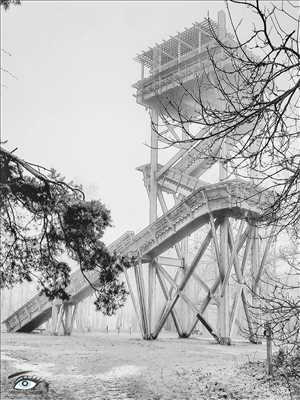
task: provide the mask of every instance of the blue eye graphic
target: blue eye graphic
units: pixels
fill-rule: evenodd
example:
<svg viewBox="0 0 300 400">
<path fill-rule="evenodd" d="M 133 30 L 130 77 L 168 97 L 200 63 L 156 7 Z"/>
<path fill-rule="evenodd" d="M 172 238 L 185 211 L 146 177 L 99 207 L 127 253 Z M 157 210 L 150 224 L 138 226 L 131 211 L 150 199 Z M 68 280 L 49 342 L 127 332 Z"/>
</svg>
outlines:
<svg viewBox="0 0 300 400">
<path fill-rule="evenodd" d="M 21 390 L 28 390 L 32 389 L 36 386 L 38 385 L 39 381 L 36 379 L 32 377 L 22 377 L 17 380 L 16 381 L 14 385 L 14 389 Z"/>
</svg>

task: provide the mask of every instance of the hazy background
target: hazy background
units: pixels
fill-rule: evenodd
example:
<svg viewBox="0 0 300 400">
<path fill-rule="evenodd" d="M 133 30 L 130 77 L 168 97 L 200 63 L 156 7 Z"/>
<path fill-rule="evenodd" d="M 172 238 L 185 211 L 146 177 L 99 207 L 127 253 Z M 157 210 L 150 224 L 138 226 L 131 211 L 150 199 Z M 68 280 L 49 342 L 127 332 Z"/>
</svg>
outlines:
<svg viewBox="0 0 300 400">
<path fill-rule="evenodd" d="M 8 140 L 6 147 L 11 150 L 18 146 L 16 154 L 28 161 L 57 169 L 69 180 L 73 179 L 84 185 L 89 198 L 100 198 L 111 211 L 114 227 L 108 230 L 104 238 L 107 244 L 127 230 L 137 231 L 148 225 L 148 201 L 141 174 L 135 168 L 149 161 L 149 149 L 144 145 L 150 142 L 150 123 L 148 115 L 143 107 L 135 103 L 133 83 L 140 79 L 140 65 L 133 60 L 136 54 L 180 31 L 198 21 L 202 21 L 208 12 L 216 20 L 218 11 L 225 8 L 223 1 L 165 2 L 156 2 L 137 1 L 133 2 L 71 1 L 23 1 L 21 6 L 12 7 L 1 15 L 2 23 L 1 48 L 8 52 L 11 56 L 1 51 L 2 67 L 15 75 L 15 79 L 7 73 L 2 73 L 1 79 L 2 123 L 2 140 Z M 242 32 L 248 34 L 253 20 L 247 17 L 247 12 L 244 7 L 234 6 L 233 11 L 237 20 L 243 17 Z"/>
</svg>

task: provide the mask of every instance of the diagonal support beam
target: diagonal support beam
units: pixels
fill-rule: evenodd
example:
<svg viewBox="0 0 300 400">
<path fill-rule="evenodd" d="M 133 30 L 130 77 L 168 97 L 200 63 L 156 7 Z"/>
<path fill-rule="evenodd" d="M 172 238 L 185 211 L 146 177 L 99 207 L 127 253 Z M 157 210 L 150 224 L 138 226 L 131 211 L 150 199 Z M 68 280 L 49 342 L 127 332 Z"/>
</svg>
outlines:
<svg viewBox="0 0 300 400">
<path fill-rule="evenodd" d="M 237 247 L 237 250 L 233 258 L 233 263 L 237 277 L 239 283 L 243 283 L 242 280 L 242 275 L 243 277 L 246 262 L 249 249 L 249 246 L 251 242 L 251 227 L 249 226 L 245 229 L 244 233 L 241 236 L 241 238 Z M 234 240 L 233 238 L 233 234 L 231 229 L 231 225 L 229 223 L 228 232 L 228 236 L 229 248 L 232 254 Z M 238 254 L 244 244 L 245 241 L 247 241 L 243 257 L 242 266 L 243 267 L 240 267 L 240 263 L 239 261 Z"/>
<path fill-rule="evenodd" d="M 158 198 L 163 214 L 167 214 L 168 210 L 162 191 L 158 187 Z M 178 258 L 182 260 L 183 262 L 183 254 L 179 245 L 179 243 L 176 243 L 174 247 Z M 175 279 L 176 282 L 181 273 L 181 271 L 179 268 L 176 272 Z M 173 292 L 173 287 L 171 287 L 169 291 L 169 296 L 170 298 Z M 176 199 L 174 199 L 175 201 L 176 203 Z"/>
<path fill-rule="evenodd" d="M 174 139 L 175 140 L 180 142 L 181 140 L 179 136 L 177 134 L 173 126 L 167 123 L 166 124 L 167 129 L 173 137 Z"/>
<path fill-rule="evenodd" d="M 186 154 L 191 151 L 196 147 L 199 146 L 199 142 L 196 140 L 197 141 L 193 144 L 187 149 L 183 149 L 178 152 L 157 172 L 157 179 L 158 179 L 168 170 L 181 158 Z M 195 137 L 196 138 L 200 138 L 206 134 L 207 130 L 206 128 L 202 128 Z M 170 126 L 168 126 L 168 129 L 170 129 Z M 176 135 L 175 131 L 174 132 Z"/>
<path fill-rule="evenodd" d="M 195 50 L 195 46 L 194 48 L 191 44 L 188 43 L 179 36 L 180 34 L 174 38 L 180 43 L 187 47 L 191 50 Z"/>
<path fill-rule="evenodd" d="M 75 320 L 76 312 L 77 312 L 78 304 L 74 304 L 74 305 L 72 313 L 71 322 L 70 326 L 71 332 L 72 332 Z"/>
<path fill-rule="evenodd" d="M 171 257 L 159 256 L 157 258 L 157 263 L 161 265 L 170 266 L 172 267 L 183 268 L 183 260 L 181 259 Z"/>
<path fill-rule="evenodd" d="M 161 207 L 163 214 L 167 214 L 168 212 L 167 206 L 162 192 L 159 188 L 158 190 L 158 199 L 161 206 Z M 178 258 L 182 259 L 183 257 L 180 247 L 178 243 L 176 243 L 174 247 Z"/>
<path fill-rule="evenodd" d="M 192 262 L 190 266 L 182 280 L 179 286 L 179 291 L 182 291 L 185 287 L 190 278 L 207 248 L 211 240 L 212 236 L 211 229 L 206 236 Z M 156 338 L 161 330 L 166 320 L 177 301 L 180 296 L 177 291 L 172 298 L 168 302 L 165 309 L 164 314 L 161 320 L 158 325 L 157 325 L 153 334 L 153 338 Z M 216 227 L 220 224 L 219 220 L 216 221 Z"/>
<path fill-rule="evenodd" d="M 221 290 L 221 297 L 223 297 L 225 293 L 225 290 L 230 278 L 232 267 L 234 263 L 237 264 L 238 260 L 237 256 L 238 254 L 238 249 L 240 240 L 244 226 L 245 222 L 244 220 L 241 220 L 239 228 L 235 242 L 234 241 L 232 232 L 230 224 L 230 221 L 228 221 L 228 236 L 230 244 L 232 249 L 228 267 L 226 273 L 225 278 L 224 278 Z M 239 281 L 241 281 L 241 276 L 239 268 L 235 268 Z"/>
<path fill-rule="evenodd" d="M 245 248 L 241 268 L 238 257 L 235 257 L 234 262 L 238 284 L 239 284 L 232 308 L 230 319 L 230 335 L 232 332 L 233 328 L 236 317 L 240 299 L 241 297 L 242 301 L 245 314 L 250 335 L 249 338 L 251 342 L 256 343 L 254 335 L 253 325 L 248 307 L 246 296 L 244 292 L 245 288 L 243 284 L 244 282 L 244 276 L 247 257 L 249 253 L 249 249 L 250 249 L 253 238 L 252 231 L 253 227 L 249 226 L 247 240 Z M 233 238 L 231 229 L 229 229 L 229 246 L 232 250 L 233 246 L 232 244 Z"/>
<path fill-rule="evenodd" d="M 148 279 L 148 324 L 149 334 L 151 333 L 152 325 L 152 320 L 153 308 L 155 293 L 155 282 L 156 284 L 155 275 L 155 266 L 154 261 L 149 262 Z"/>
<path fill-rule="evenodd" d="M 174 308 L 171 312 L 171 315 L 173 319 L 175 326 L 179 336 L 183 336 L 183 329 L 181 325 L 180 320 L 175 309 Z M 157 268 L 158 264 L 156 264 L 156 273 L 163 293 L 166 300 L 167 302 L 169 299 L 167 288 L 164 282 L 158 267 Z"/>
<path fill-rule="evenodd" d="M 137 290 L 140 308 L 140 316 L 141 314 L 143 336 L 144 338 L 148 338 L 148 324 L 146 311 L 145 300 L 145 293 L 144 288 L 142 284 L 141 277 L 140 265 L 135 265 L 134 267 Z"/>
<path fill-rule="evenodd" d="M 58 335 L 59 328 L 61 324 L 63 321 L 64 308 L 63 304 L 60 304 L 59 306 L 59 310 L 56 323 L 54 334 Z"/>
<path fill-rule="evenodd" d="M 241 296 L 243 290 L 243 286 L 240 284 L 239 284 L 235 294 L 231 312 L 230 317 L 229 333 L 229 337 L 231 337 L 233 330 L 234 325 L 239 307 Z"/>
<path fill-rule="evenodd" d="M 192 278 L 196 280 L 208 294 L 210 291 L 210 289 L 208 285 L 202 280 L 198 274 L 194 271 L 193 276 L 192 274 Z"/>
<path fill-rule="evenodd" d="M 248 239 L 249 235 L 251 235 L 252 226 L 250 225 L 249 224 L 241 236 L 241 238 L 240 242 L 238 246 L 238 252 L 240 251 L 244 244 L 247 239 Z"/>
<path fill-rule="evenodd" d="M 241 295 L 242 300 L 245 314 L 247 322 L 250 335 L 250 341 L 253 342 L 255 341 L 254 331 L 253 328 L 252 321 L 248 307 L 247 300 L 245 295 L 244 290 L 242 290 Z"/>
<path fill-rule="evenodd" d="M 182 149 L 177 152 L 164 166 L 158 170 L 157 175 L 157 179 L 158 179 L 168 170 L 186 153 L 189 151 L 185 149 Z"/>
<path fill-rule="evenodd" d="M 158 269 L 176 290 L 179 294 L 179 295 L 188 305 L 196 314 L 197 317 L 202 323 L 211 335 L 219 342 L 219 338 L 210 325 L 201 314 L 203 314 L 202 313 L 198 307 L 192 302 L 186 294 L 179 290 L 179 287 L 165 270 L 159 266 L 158 265 Z"/>
<path fill-rule="evenodd" d="M 224 267 L 221 262 L 220 251 L 217 235 L 215 227 L 215 223 L 210 209 L 209 206 L 208 199 L 205 190 L 202 190 L 202 195 L 206 204 L 208 212 L 210 224 L 212 231 L 213 240 L 214 244 L 215 252 L 217 260 L 217 264 L 219 269 L 219 271 L 222 281 L 224 278 L 224 273 L 225 275 Z"/>
<path fill-rule="evenodd" d="M 246 240 L 244 235 L 237 235 L 236 241 L 234 242 L 232 230 L 229 223 L 228 230 L 229 244 L 229 248 L 231 252 L 231 256 L 230 261 L 232 266 L 233 262 L 238 283 L 238 287 L 237 287 L 230 315 L 229 326 L 229 337 L 231 337 L 233 331 L 234 325 L 239 307 L 240 301 L 244 288 L 243 283 L 244 285 L 244 277 L 245 265 L 250 245 L 251 237 L 251 226 L 249 230 L 248 228 L 244 231 L 248 233 L 247 241 L 243 256 L 242 267 L 240 266 L 240 262 L 238 256 L 238 250 L 242 247 L 243 243 L 240 245 L 242 241 Z"/>
<path fill-rule="evenodd" d="M 220 275 L 214 283 L 209 292 L 202 303 L 200 307 L 200 315 L 204 313 L 209 304 L 218 288 L 221 281 Z M 199 318 L 195 318 L 194 322 L 193 322 L 189 331 L 187 335 L 188 338 L 192 333 L 196 327 L 199 321 Z"/>
<path fill-rule="evenodd" d="M 126 280 L 127 286 L 128 289 L 131 297 L 132 302 L 137 318 L 138 325 L 140 329 L 140 331 L 142 335 L 144 334 L 144 330 L 142 324 L 139 311 L 138 312 L 138 307 L 136 302 L 134 294 L 126 268 L 122 265 L 123 272 Z"/>
<path fill-rule="evenodd" d="M 245 270 L 246 266 L 246 262 L 248 257 L 249 251 L 251 247 L 252 241 L 252 228 L 251 226 L 248 232 L 248 235 L 244 252 L 241 268 L 241 274 L 244 275 Z"/>
<path fill-rule="evenodd" d="M 268 254 L 269 250 L 274 239 L 274 237 L 275 225 L 274 225 L 271 230 L 270 234 L 268 238 L 262 259 L 258 270 L 257 275 L 255 279 L 253 291 L 256 292 L 261 276 L 262 275 L 265 264 Z"/>
</svg>

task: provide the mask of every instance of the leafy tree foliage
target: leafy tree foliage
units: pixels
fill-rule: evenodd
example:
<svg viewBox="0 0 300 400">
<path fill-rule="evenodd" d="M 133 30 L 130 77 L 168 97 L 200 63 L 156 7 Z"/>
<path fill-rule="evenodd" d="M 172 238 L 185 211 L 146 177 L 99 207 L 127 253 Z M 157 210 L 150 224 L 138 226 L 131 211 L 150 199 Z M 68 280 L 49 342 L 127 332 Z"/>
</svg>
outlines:
<svg viewBox="0 0 300 400">
<path fill-rule="evenodd" d="M 1 215 L 1 235 L 2 239 L 1 254 L 1 287 L 12 287 L 21 282 L 36 280 L 41 288 L 41 292 L 50 299 L 59 298 L 66 301 L 69 297 L 68 290 L 71 269 L 69 265 L 64 259 L 66 254 L 79 264 L 82 272 L 88 281 L 88 272 L 92 271 L 97 274 L 97 286 L 91 283 L 96 295 L 96 307 L 105 313 L 111 315 L 124 303 L 127 293 L 123 283 L 118 280 L 119 274 L 123 267 L 130 267 L 130 262 L 126 258 L 110 253 L 101 239 L 106 228 L 111 225 L 110 211 L 98 200 L 86 201 L 82 189 L 72 183 L 68 184 L 54 170 L 50 170 L 27 163 L 1 147 L 0 159 L 1 167 L 0 189 Z"/>
</svg>

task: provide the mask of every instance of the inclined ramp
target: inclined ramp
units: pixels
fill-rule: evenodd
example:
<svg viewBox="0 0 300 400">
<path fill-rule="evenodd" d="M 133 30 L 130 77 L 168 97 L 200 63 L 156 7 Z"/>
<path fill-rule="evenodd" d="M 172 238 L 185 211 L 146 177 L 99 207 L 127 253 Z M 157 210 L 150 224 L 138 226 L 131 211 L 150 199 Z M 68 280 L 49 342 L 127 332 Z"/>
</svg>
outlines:
<svg viewBox="0 0 300 400">
<path fill-rule="evenodd" d="M 3 322 L 6 326 L 8 332 L 30 332 L 37 328 L 51 318 L 52 312 L 52 304 L 46 296 L 37 294 L 31 299 L 18 309 Z M 71 295 L 70 302 L 75 305 L 90 295 L 94 291 L 92 289 L 84 277 L 80 269 L 71 274 L 71 281 L 67 291 Z M 134 235 L 134 232 L 128 231 L 110 245 L 108 247 L 109 251 L 112 252 L 116 251 L 118 253 L 122 252 L 131 241 Z M 88 273 L 87 275 L 89 279 L 93 284 L 97 284 L 97 274 L 95 273 Z"/>
<path fill-rule="evenodd" d="M 209 221 L 209 212 L 215 217 L 229 216 L 242 219 L 247 211 L 248 217 L 261 214 L 270 201 L 269 197 L 274 195 L 268 192 L 260 193 L 250 182 L 237 180 L 225 181 L 210 185 L 202 186 L 184 199 L 166 213 L 136 235 L 132 232 L 127 232 L 109 246 L 109 251 L 125 255 L 141 257 L 142 262 L 148 262 L 161 254 L 186 236 L 198 229 Z M 29 332 L 37 328 L 51 317 L 52 303 L 44 296 L 36 295 L 16 311 L 4 321 L 9 332 Z M 68 291 L 71 296 L 69 303 L 76 304 L 92 294 L 93 290 L 83 276 L 80 269 L 71 275 L 71 281 Z M 87 276 L 93 284 L 97 284 L 97 272 L 92 272 Z"/>
</svg>

